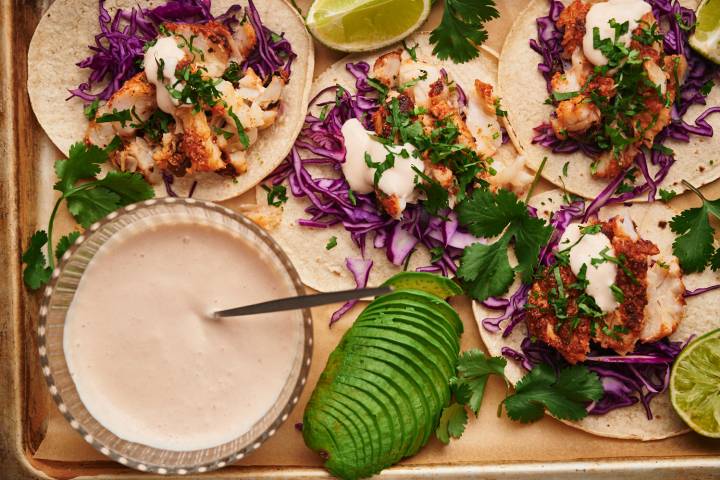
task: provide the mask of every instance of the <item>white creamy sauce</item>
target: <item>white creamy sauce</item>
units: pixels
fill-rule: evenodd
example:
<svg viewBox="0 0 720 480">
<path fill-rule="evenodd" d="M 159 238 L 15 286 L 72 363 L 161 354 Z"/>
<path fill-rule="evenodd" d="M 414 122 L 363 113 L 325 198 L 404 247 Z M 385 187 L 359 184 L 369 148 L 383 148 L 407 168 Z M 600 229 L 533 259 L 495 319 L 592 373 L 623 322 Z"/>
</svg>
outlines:
<svg viewBox="0 0 720 480">
<path fill-rule="evenodd" d="M 651 6 L 643 0 L 610 0 L 606 2 L 595 3 L 587 13 L 586 22 L 586 30 L 583 40 L 583 47 L 584 53 L 588 60 L 595 65 L 605 65 L 609 61 L 598 49 L 594 48 L 593 35 L 594 28 L 599 28 L 600 39 L 615 39 L 615 30 L 608 24 L 612 18 L 619 24 L 629 21 L 629 31 L 620 37 L 619 41 L 625 45 L 629 45 L 633 31 L 637 26 L 642 16 L 651 11 Z"/>
<path fill-rule="evenodd" d="M 585 264 L 586 266 L 586 278 L 588 282 L 586 293 L 593 297 L 600 310 L 607 313 L 613 311 L 619 306 L 612 292 L 611 287 L 615 282 L 617 273 L 617 267 L 614 263 L 607 261 L 594 265 L 590 262 L 594 258 L 600 258 L 603 250 L 607 248 L 606 255 L 615 257 L 615 252 L 608 237 L 601 233 L 583 235 L 580 230 L 584 226 L 580 224 L 570 224 L 561 238 L 558 249 L 564 250 L 570 247 L 569 253 L 571 270 L 577 276 Z"/>
<path fill-rule="evenodd" d="M 441 78 L 440 70 L 437 66 L 421 62 L 414 61 L 408 58 L 402 61 L 400 68 L 398 79 L 400 84 L 407 83 L 426 76 L 425 80 L 418 80 L 411 89 L 413 93 L 415 107 L 429 108 L 429 93 L 431 85 Z"/>
<path fill-rule="evenodd" d="M 159 37 L 154 45 L 148 48 L 144 57 L 144 68 L 148 81 L 156 86 L 156 94 L 158 107 L 165 113 L 172 114 L 179 103 L 177 100 L 172 97 L 167 89 L 167 85 L 170 85 L 175 82 L 175 73 L 178 62 L 184 58 L 185 52 L 177 46 L 177 40 L 172 36 L 166 37 Z M 158 66 L 164 62 L 162 71 L 161 73 Z"/>
<path fill-rule="evenodd" d="M 302 355 L 302 317 L 288 312 L 215 320 L 208 315 L 211 311 L 293 295 L 294 291 L 274 260 L 239 236 L 212 224 L 198 224 L 170 215 L 148 222 L 135 224 L 110 239 L 95 255 L 81 279 L 67 314 L 63 343 L 69 369 L 81 399 L 94 418 L 120 438 L 158 448 L 180 451 L 215 447 L 239 437 L 261 419 L 279 397 L 293 366 Z"/>
<path fill-rule="evenodd" d="M 388 153 L 388 149 L 395 154 L 394 166 L 384 171 L 378 182 L 378 188 L 388 196 L 397 195 L 402 209 L 408 203 L 414 203 L 417 199 L 417 193 L 415 189 L 418 174 L 414 171 L 413 166 L 421 172 L 425 171 L 422 160 L 414 157 L 415 148 L 410 144 L 387 146 L 374 139 L 374 133 L 367 131 L 358 119 L 350 119 L 343 124 L 341 131 L 344 138 L 346 153 L 345 161 L 342 165 L 342 171 L 351 189 L 355 192 L 363 194 L 373 192 L 374 185 L 375 168 L 368 167 L 364 157 L 366 153 L 371 157 L 373 162 L 378 163 L 384 162 Z M 404 159 L 400 154 L 402 150 L 408 151 L 409 157 Z"/>
</svg>

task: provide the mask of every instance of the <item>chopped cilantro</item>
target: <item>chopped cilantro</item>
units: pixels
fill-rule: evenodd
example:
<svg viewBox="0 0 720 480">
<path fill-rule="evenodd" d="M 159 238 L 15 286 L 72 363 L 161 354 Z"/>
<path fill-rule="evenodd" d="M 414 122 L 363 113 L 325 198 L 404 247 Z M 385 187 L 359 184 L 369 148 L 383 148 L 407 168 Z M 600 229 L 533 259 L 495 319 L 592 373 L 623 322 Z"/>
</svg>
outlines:
<svg viewBox="0 0 720 480">
<path fill-rule="evenodd" d="M 233 112 L 232 107 L 230 107 L 227 112 L 229 116 L 233 119 L 239 139 L 245 150 L 249 148 L 249 138 L 238 116 Z"/>
<path fill-rule="evenodd" d="M 610 288 L 616 301 L 619 303 L 623 303 L 625 301 L 625 297 L 624 293 L 620 287 L 619 288 L 616 284 L 612 284 Z"/>
<path fill-rule="evenodd" d="M 701 86 L 699 90 L 702 95 L 707 96 L 715 85 L 713 81 L 714 80 L 708 80 Z"/>
<path fill-rule="evenodd" d="M 402 45 L 404 49 L 408 54 L 413 61 L 417 61 L 417 57 L 416 50 L 419 45 L 417 42 L 414 46 L 410 47 L 406 44 L 405 40 L 402 40 Z"/>
<path fill-rule="evenodd" d="M 285 203 L 288 200 L 286 187 L 282 185 L 275 185 L 270 187 L 262 183 L 262 187 L 267 193 L 267 204 L 273 206 L 278 207 Z"/>
<path fill-rule="evenodd" d="M 673 190 L 668 190 L 661 188 L 659 192 L 660 197 L 663 202 L 667 202 L 674 198 L 677 194 L 678 193 Z"/>
<path fill-rule="evenodd" d="M 578 96 L 581 93 L 578 91 L 574 91 L 570 92 L 553 92 L 552 95 L 554 100 L 557 101 L 562 101 L 570 99 Z"/>
<path fill-rule="evenodd" d="M 94 99 L 91 104 L 86 105 L 83 111 L 84 114 L 88 120 L 92 120 L 95 118 L 97 111 L 99 107 L 99 99 Z"/>
<path fill-rule="evenodd" d="M 96 123 L 120 122 L 122 128 L 125 128 L 127 123 L 131 121 L 133 117 L 130 109 L 126 109 L 118 111 L 115 107 L 112 112 L 104 114 L 96 118 Z"/>
<path fill-rule="evenodd" d="M 337 237 L 335 236 L 331 236 L 326 245 L 326 250 L 330 250 L 337 246 Z"/>
<path fill-rule="evenodd" d="M 377 187 L 381 177 L 384 172 L 389 169 L 394 167 L 395 160 L 395 156 L 392 152 L 388 152 L 383 162 L 373 162 L 372 158 L 368 152 L 365 152 L 364 157 L 366 165 L 370 168 L 375 169 L 373 180 L 374 185 Z"/>
<path fill-rule="evenodd" d="M 242 70 L 240 64 L 234 61 L 230 61 L 228 65 L 223 73 L 221 78 L 235 85 L 239 82 L 243 75 Z"/>
</svg>

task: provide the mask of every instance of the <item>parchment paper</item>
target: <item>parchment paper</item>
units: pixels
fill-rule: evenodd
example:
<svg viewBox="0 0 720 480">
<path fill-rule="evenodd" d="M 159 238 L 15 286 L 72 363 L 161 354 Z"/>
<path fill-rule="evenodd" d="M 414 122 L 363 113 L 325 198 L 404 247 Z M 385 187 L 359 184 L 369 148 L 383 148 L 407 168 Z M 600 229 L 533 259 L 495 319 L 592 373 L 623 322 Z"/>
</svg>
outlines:
<svg viewBox="0 0 720 480">
<path fill-rule="evenodd" d="M 523 425 L 496 415 L 496 407 L 505 395 L 505 385 L 496 377 L 489 382 L 479 418 L 471 418 L 467 428 L 461 439 L 445 447 L 435 439 L 417 455 L 404 461 L 405 465 L 423 465 L 479 463 L 540 462 L 653 457 L 657 458 L 717 455 L 720 450 L 720 441 L 715 441 L 692 434 L 655 442 L 640 442 L 601 438 L 576 430 L 547 417 L 531 425 Z M 297 407 L 278 433 L 257 451 L 236 465 L 259 466 L 319 466 L 323 462 L 304 446 L 301 435 L 293 425 L 301 420 L 304 406 L 329 354 L 362 308 L 358 306 L 330 329 L 327 322 L 336 305 L 313 309 L 315 344 L 312 368 L 307 386 Z M 104 462 L 108 459 L 88 445 L 66 422 L 57 410 L 47 392 L 44 388 L 39 394 L 45 396 L 51 413 L 47 419 L 47 432 L 33 457 L 37 460 L 68 462 Z M 526 0 L 498 0 L 501 18 L 488 23 L 489 37 L 486 45 L 499 51 L 505 35 L 516 15 L 527 4 Z M 462 343 L 463 350 L 482 346 L 468 299 L 458 298 L 453 303 L 462 317 L 465 327 Z M 47 197 L 38 199 L 42 206 L 38 220 L 39 225 L 46 224 L 53 199 L 49 193 L 53 182 L 52 165 L 42 165 L 39 180 L 47 185 Z M 343 53 L 330 51 L 316 42 L 316 76 L 332 63 L 343 57 Z M 442 2 L 438 0 L 424 29 L 431 29 L 440 21 Z M 69 231 L 73 222 L 64 211 L 59 220 L 58 231 Z M 244 197 L 223 203 L 231 208 L 249 202 L 252 197 Z M 684 196 L 676 201 L 681 208 L 695 201 L 692 197 Z M 720 191 L 720 185 L 713 185 L 710 189 L 715 199 Z M 310 0 L 298 1 L 305 13 Z M 541 184 L 538 191 L 547 189 L 549 185 Z"/>
</svg>

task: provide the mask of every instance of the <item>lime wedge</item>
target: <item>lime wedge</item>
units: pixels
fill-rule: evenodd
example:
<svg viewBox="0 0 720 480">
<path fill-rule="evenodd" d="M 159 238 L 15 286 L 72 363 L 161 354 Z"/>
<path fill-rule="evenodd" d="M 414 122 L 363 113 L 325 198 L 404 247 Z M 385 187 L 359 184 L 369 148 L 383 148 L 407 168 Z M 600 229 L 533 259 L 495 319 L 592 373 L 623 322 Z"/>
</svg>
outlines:
<svg viewBox="0 0 720 480">
<path fill-rule="evenodd" d="M 436 296 L 443 299 L 453 296 L 462 294 L 462 288 L 450 279 L 442 276 L 425 272 L 400 272 L 389 279 L 382 284 L 390 286 L 395 290 L 419 290 Z"/>
<path fill-rule="evenodd" d="M 715 63 L 720 65 L 720 0 L 703 0 L 696 13 L 697 17 L 697 23 L 695 31 L 689 39 L 691 46 L 699 53 Z"/>
<path fill-rule="evenodd" d="M 673 367 L 670 382 L 670 391 L 671 401 L 676 411 L 691 428 L 702 435 L 715 438 L 720 438 L 720 328 L 706 334 L 690 343 L 677 358 Z"/>
<path fill-rule="evenodd" d="M 329 47 L 343 51 L 370 51 L 397 42 L 408 35 L 422 24 L 429 14 L 431 0 L 315 0 L 308 13 L 306 20 L 309 29 L 318 40 Z"/>
</svg>

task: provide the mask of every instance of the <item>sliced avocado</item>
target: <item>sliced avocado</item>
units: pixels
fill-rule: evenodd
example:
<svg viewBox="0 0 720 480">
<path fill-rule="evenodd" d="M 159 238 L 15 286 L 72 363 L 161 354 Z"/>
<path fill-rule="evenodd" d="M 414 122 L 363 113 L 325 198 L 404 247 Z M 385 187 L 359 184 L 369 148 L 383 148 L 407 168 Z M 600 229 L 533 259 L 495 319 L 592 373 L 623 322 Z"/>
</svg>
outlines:
<svg viewBox="0 0 720 480">
<path fill-rule="evenodd" d="M 437 367 L 441 369 L 443 376 L 447 377 L 452 374 L 455 369 L 457 356 L 453 356 L 453 351 L 452 344 L 445 342 L 441 333 L 434 332 L 431 328 L 427 328 L 427 323 L 420 320 L 421 326 L 416 325 L 415 322 L 411 322 L 412 317 L 407 318 L 408 321 L 402 321 L 405 313 L 396 313 L 387 311 L 374 315 L 372 321 L 365 319 L 360 321 L 359 326 L 381 329 L 398 333 L 399 335 L 403 335 L 415 341 L 418 346 L 422 346 L 424 353 L 429 356 L 436 362 Z"/>
<path fill-rule="evenodd" d="M 375 422 L 379 438 L 377 457 L 374 463 L 377 469 L 374 473 L 398 461 L 402 456 L 401 446 L 403 441 L 402 435 L 402 427 L 395 417 L 396 413 L 388 403 L 389 401 L 384 393 L 380 391 L 377 387 L 366 380 L 367 375 L 363 371 L 347 367 L 346 374 L 337 375 L 337 383 L 346 385 L 356 391 L 357 399 L 368 407 Z"/>
<path fill-rule="evenodd" d="M 401 272 L 388 279 L 382 284 L 392 286 L 396 290 L 403 290 L 407 289 L 418 290 L 431 294 L 443 299 L 454 296 L 463 294 L 462 288 L 452 280 L 446 277 L 426 272 Z"/>
<path fill-rule="evenodd" d="M 358 389 L 351 386 L 341 380 L 346 375 L 342 372 L 338 374 L 331 390 L 332 395 L 331 400 L 346 407 L 349 411 L 353 412 L 359 422 L 359 429 L 360 437 L 365 446 L 369 447 L 365 454 L 369 455 L 367 465 L 373 465 L 377 464 L 381 449 L 380 438 L 380 431 L 373 412 L 369 405 L 370 399 Z M 368 471 L 367 476 L 377 472 L 375 471 Z"/>
<path fill-rule="evenodd" d="M 369 445 L 370 437 L 365 425 L 360 416 L 360 413 L 353 409 L 348 403 L 344 401 L 343 396 L 337 392 L 337 388 L 333 385 L 333 389 L 325 392 L 325 397 L 320 397 L 324 403 L 323 405 L 328 409 L 332 409 L 336 413 L 336 417 L 340 418 L 345 422 L 347 430 L 353 432 L 353 438 L 356 444 L 358 459 L 364 460 L 357 465 L 365 464 L 373 461 L 371 445 Z"/>
<path fill-rule="evenodd" d="M 435 413 L 439 413 L 449 399 L 449 388 L 446 379 L 443 387 L 438 379 L 443 377 L 440 369 L 434 366 L 432 361 L 422 356 L 421 351 L 403 342 L 406 338 L 399 341 L 396 338 L 402 336 L 392 332 L 375 329 L 371 330 L 364 327 L 353 328 L 354 339 L 352 348 L 363 349 L 365 355 L 384 360 L 391 366 L 396 373 L 412 377 L 420 386 L 420 397 L 427 406 L 425 416 L 421 418 L 426 430 L 422 444 L 426 443 L 434 427 Z M 385 337 L 396 337 L 395 340 Z"/>
<path fill-rule="evenodd" d="M 428 424 L 428 419 L 432 417 L 434 404 L 430 403 L 428 397 L 428 391 L 430 387 L 420 376 L 417 366 L 413 366 L 404 359 L 386 351 L 363 345 L 359 342 L 353 342 L 351 349 L 355 350 L 359 368 L 370 370 L 383 377 L 390 382 L 400 386 L 404 396 L 411 405 L 411 413 L 417 422 L 416 438 L 410 449 L 411 453 L 417 451 L 428 439 L 432 429 Z"/>
<path fill-rule="evenodd" d="M 458 335 L 462 334 L 464 329 L 462 322 L 457 312 L 445 301 L 425 292 L 414 290 L 398 290 L 377 298 L 369 305 L 381 305 L 389 302 L 393 303 L 405 300 L 413 300 L 427 305 L 438 310 L 454 327 Z"/>
<path fill-rule="evenodd" d="M 367 309 L 368 315 L 377 317 L 386 323 L 389 314 L 394 321 L 400 321 L 406 323 L 410 322 L 419 328 L 423 328 L 430 335 L 437 338 L 447 350 L 452 361 L 456 361 L 459 351 L 459 339 L 453 329 L 441 315 L 429 309 L 423 305 L 409 305 L 406 303 L 402 305 L 385 307 L 374 310 Z M 363 316 L 357 319 L 355 323 L 368 321 L 368 317 Z"/>
<path fill-rule="evenodd" d="M 414 300 L 403 299 L 402 301 L 396 302 L 389 302 L 376 305 L 370 304 L 363 313 L 369 314 L 387 309 L 398 308 L 409 310 L 420 315 L 425 319 L 445 332 L 448 337 L 455 339 L 459 338 L 454 325 L 445 318 L 441 311 L 424 303 L 413 301 Z"/>
<path fill-rule="evenodd" d="M 389 323 L 385 325 L 374 323 L 361 323 L 352 329 L 352 336 L 359 336 L 392 342 L 396 346 L 392 349 L 398 353 L 404 352 L 409 356 L 408 360 L 419 362 L 419 365 L 425 365 L 424 374 L 429 377 L 431 385 L 436 386 L 436 391 L 440 391 L 442 385 L 453 372 L 455 367 L 455 363 L 451 364 L 442 348 L 437 344 L 437 340 L 411 326 Z M 439 394 L 436 399 L 440 398 Z"/>
<path fill-rule="evenodd" d="M 358 467 L 366 463 L 363 446 L 358 443 L 359 437 L 356 425 L 346 417 L 344 411 L 338 411 L 335 406 L 323 401 L 313 406 L 313 402 L 309 402 L 303 420 L 303 435 L 306 445 L 310 448 L 319 452 L 325 452 L 328 460 L 326 464 L 327 468 L 344 472 L 341 476 L 344 477 L 355 471 Z M 328 444 L 323 441 L 329 436 L 333 443 Z"/>
<path fill-rule="evenodd" d="M 386 373 L 387 365 L 380 365 L 382 371 L 378 373 L 378 368 L 374 368 L 374 364 L 379 360 L 362 357 L 357 366 L 349 367 L 359 377 L 376 386 L 378 390 L 386 396 L 391 410 L 390 414 L 395 417 L 401 428 L 402 445 L 401 450 L 403 456 L 407 456 L 418 439 L 419 421 L 418 416 L 422 413 L 417 407 L 417 402 L 413 402 L 408 393 L 413 391 L 413 388 L 405 378 L 399 380 Z"/>
</svg>

